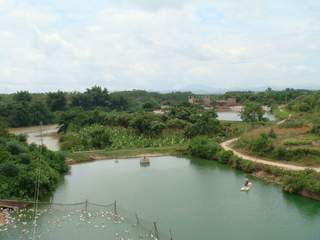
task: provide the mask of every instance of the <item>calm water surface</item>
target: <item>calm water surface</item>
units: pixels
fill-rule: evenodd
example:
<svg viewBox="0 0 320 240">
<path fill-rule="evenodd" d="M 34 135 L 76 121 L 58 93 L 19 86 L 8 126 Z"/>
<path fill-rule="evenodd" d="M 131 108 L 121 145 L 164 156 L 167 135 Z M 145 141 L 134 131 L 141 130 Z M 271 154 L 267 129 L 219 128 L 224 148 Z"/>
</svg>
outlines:
<svg viewBox="0 0 320 240">
<path fill-rule="evenodd" d="M 219 121 L 220 120 L 231 121 L 242 121 L 241 117 L 239 112 L 217 112 Z M 275 121 L 276 120 L 274 116 L 270 113 L 265 113 L 264 117 L 265 117 L 271 121 Z"/>
<path fill-rule="evenodd" d="M 320 240 L 320 202 L 315 201 L 292 195 L 284 194 L 279 187 L 253 179 L 253 189 L 247 193 L 238 191 L 245 178 L 244 174 L 213 162 L 173 157 L 151 158 L 151 167 L 140 167 L 138 159 L 132 160 L 119 160 L 119 164 L 111 160 L 107 161 L 101 161 L 72 166 L 72 172 L 59 187 L 54 196 L 54 202 L 77 202 L 87 200 L 102 203 L 109 203 L 116 200 L 123 206 L 142 215 L 159 220 L 160 231 L 166 231 L 171 227 L 175 234 L 175 239 L 186 240 L 209 240 L 213 239 L 230 240 L 268 240 L 272 239 L 291 240 Z"/>
</svg>

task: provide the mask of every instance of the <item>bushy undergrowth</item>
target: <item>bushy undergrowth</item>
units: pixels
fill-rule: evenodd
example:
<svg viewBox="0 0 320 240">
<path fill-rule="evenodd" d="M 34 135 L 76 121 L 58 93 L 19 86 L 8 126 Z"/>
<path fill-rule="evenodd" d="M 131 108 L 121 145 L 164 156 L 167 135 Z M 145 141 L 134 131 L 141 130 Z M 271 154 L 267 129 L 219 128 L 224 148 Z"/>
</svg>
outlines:
<svg viewBox="0 0 320 240">
<path fill-rule="evenodd" d="M 320 150 L 309 148 L 304 147 L 294 148 L 289 148 L 283 147 L 286 146 L 299 146 L 310 144 L 313 142 L 310 140 L 288 140 L 283 143 L 285 145 L 283 146 L 275 146 L 270 137 L 266 134 L 262 134 L 257 138 L 253 138 L 249 139 L 245 138 L 241 138 L 234 146 L 239 149 L 244 149 L 251 152 L 256 155 L 269 158 L 280 161 L 300 161 L 309 158 L 320 158 Z"/>
<path fill-rule="evenodd" d="M 315 134 L 320 136 L 320 123 L 317 123 L 313 124 L 313 126 L 311 130 L 311 133 Z"/>
<path fill-rule="evenodd" d="M 281 128 L 296 128 L 303 127 L 305 123 L 306 122 L 302 119 L 292 119 L 294 120 L 290 120 L 286 121 L 278 126 Z"/>
<path fill-rule="evenodd" d="M 314 171 L 310 170 L 304 170 L 306 171 L 294 172 L 290 172 L 290 174 L 285 175 L 283 179 L 283 189 L 289 192 L 298 193 L 305 190 L 306 191 L 314 193 L 320 193 L 320 174 Z"/>
<path fill-rule="evenodd" d="M 312 144 L 312 140 L 308 140 L 304 139 L 301 140 L 297 139 L 286 139 L 288 140 L 284 140 L 283 143 L 284 145 L 289 146 L 295 146 L 304 145 L 308 145 Z"/>
<path fill-rule="evenodd" d="M 83 128 L 80 132 L 69 132 L 62 137 L 61 142 L 61 146 L 63 150 L 70 150 L 77 151 L 99 149 L 121 149 L 136 148 L 155 147 L 172 146 L 170 145 L 184 144 L 186 140 L 181 134 L 171 133 L 161 134 L 157 136 L 153 136 L 140 134 L 137 134 L 136 131 L 130 129 L 118 127 L 106 127 L 99 125 L 92 125 L 92 126 Z M 99 145 L 93 144 L 96 140 Z"/>
<path fill-rule="evenodd" d="M 68 171 L 68 167 L 65 165 L 64 158 L 62 154 L 50 151 L 45 148 L 42 149 L 34 144 L 28 145 L 24 142 L 18 141 L 22 138 L 12 136 L 7 134 L 2 134 L 0 137 L 0 199 L 7 199 L 11 198 L 28 199 L 33 197 L 37 178 L 39 174 L 39 168 L 40 170 L 40 192 L 39 196 L 42 197 L 46 196 L 55 190 L 60 178 L 60 176 Z"/>
</svg>

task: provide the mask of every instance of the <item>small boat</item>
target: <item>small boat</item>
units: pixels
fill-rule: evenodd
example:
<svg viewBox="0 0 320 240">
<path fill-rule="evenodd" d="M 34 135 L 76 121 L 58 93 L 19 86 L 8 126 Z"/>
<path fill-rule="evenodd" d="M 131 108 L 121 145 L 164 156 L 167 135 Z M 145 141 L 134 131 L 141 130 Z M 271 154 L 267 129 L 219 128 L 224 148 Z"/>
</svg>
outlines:
<svg viewBox="0 0 320 240">
<path fill-rule="evenodd" d="M 145 166 L 151 165 L 150 164 L 150 159 L 145 157 L 144 157 L 140 160 L 140 165 Z"/>
<path fill-rule="evenodd" d="M 242 191 L 249 191 L 251 189 L 252 183 L 250 182 L 249 181 L 248 186 L 244 186 L 239 190 Z"/>
<path fill-rule="evenodd" d="M 116 158 L 115 163 L 119 163 L 119 159 L 118 161 Z"/>
</svg>

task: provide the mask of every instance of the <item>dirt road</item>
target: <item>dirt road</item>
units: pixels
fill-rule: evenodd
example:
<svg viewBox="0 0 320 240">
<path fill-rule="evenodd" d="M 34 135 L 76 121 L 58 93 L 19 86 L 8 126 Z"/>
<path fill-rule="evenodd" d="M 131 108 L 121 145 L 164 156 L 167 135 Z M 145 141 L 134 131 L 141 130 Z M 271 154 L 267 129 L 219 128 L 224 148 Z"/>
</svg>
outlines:
<svg viewBox="0 0 320 240">
<path fill-rule="evenodd" d="M 312 169 L 318 172 L 320 172 L 320 166 L 319 168 L 311 167 L 306 167 L 298 166 L 290 164 L 286 164 L 278 162 L 269 161 L 265 160 L 255 157 L 249 156 L 239 152 L 231 147 L 233 143 L 237 141 L 238 139 L 239 138 L 235 138 L 221 143 L 221 147 L 225 150 L 228 151 L 232 151 L 234 155 L 246 160 L 263 164 L 277 167 L 282 168 L 287 170 L 300 171 L 308 169 Z"/>
</svg>

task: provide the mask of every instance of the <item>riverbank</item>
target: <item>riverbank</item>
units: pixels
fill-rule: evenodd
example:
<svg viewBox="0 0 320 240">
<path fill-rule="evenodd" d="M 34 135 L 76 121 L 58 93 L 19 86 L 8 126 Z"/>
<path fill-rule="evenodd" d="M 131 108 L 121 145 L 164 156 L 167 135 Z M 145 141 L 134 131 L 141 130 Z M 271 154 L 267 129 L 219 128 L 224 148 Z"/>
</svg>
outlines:
<svg viewBox="0 0 320 240">
<path fill-rule="evenodd" d="M 143 148 L 131 149 L 109 150 L 99 150 L 87 151 L 75 152 L 73 153 L 69 152 L 65 153 L 66 159 L 66 163 L 69 165 L 100 160 L 107 160 L 119 158 L 137 158 L 146 156 L 147 157 L 155 157 L 169 155 L 179 155 L 183 154 L 186 150 L 186 146 L 177 146 L 162 147 L 154 148 Z"/>
</svg>

